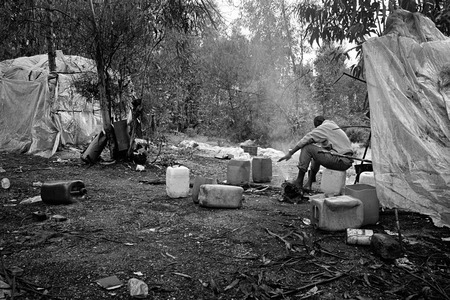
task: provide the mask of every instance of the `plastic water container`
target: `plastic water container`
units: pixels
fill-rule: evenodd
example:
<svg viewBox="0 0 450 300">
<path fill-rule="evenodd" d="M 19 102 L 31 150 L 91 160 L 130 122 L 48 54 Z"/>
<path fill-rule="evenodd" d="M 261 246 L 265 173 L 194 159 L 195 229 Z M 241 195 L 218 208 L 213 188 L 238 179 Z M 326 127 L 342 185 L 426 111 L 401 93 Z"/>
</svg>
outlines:
<svg viewBox="0 0 450 300">
<path fill-rule="evenodd" d="M 194 184 L 192 190 L 192 198 L 194 203 L 198 204 L 199 203 L 198 196 L 199 198 L 200 187 L 201 185 L 206 184 L 216 184 L 217 182 L 217 180 L 212 178 L 206 178 L 201 176 L 197 176 L 194 181 Z"/>
<path fill-rule="evenodd" d="M 364 184 L 356 184 L 354 185 L 347 185 L 345 188 L 345 195 L 352 196 L 362 201 L 364 208 L 364 220 L 362 225 L 376 224 L 379 220 L 379 211 L 380 205 L 377 196 L 375 187 L 370 185 Z"/>
<path fill-rule="evenodd" d="M 362 172 L 360 175 L 358 183 L 362 184 L 373 185 L 371 186 L 376 186 L 375 181 L 375 177 L 373 172 Z"/>
<path fill-rule="evenodd" d="M 330 231 L 341 231 L 350 228 L 358 228 L 362 225 L 364 218 L 364 212 L 363 203 L 358 199 L 348 195 L 344 195 L 333 197 L 326 197 L 322 194 L 310 198 L 311 212 L 311 224 L 323 230 Z"/>
<path fill-rule="evenodd" d="M 203 207 L 216 208 L 239 208 L 242 206 L 243 192 L 243 188 L 238 186 L 233 186 L 213 184 L 204 184 L 200 186 L 199 199 L 199 205 Z"/>
<path fill-rule="evenodd" d="M 272 161 L 270 157 L 254 157 L 252 161 L 252 176 L 253 182 L 258 183 L 270 182 L 272 179 Z"/>
<path fill-rule="evenodd" d="M 232 185 L 236 185 L 245 184 L 250 182 L 250 171 L 251 165 L 250 160 L 246 159 L 231 159 L 228 164 L 227 167 L 227 183 Z"/>
<path fill-rule="evenodd" d="M 166 189 L 167 195 L 171 198 L 181 198 L 189 196 L 189 169 L 184 166 L 169 166 L 166 171 Z"/>
<path fill-rule="evenodd" d="M 346 171 L 340 171 L 328 169 L 325 168 L 323 171 L 322 176 L 320 187 L 321 191 L 327 196 L 335 196 L 343 194 L 344 189 L 346 181 Z"/>
<path fill-rule="evenodd" d="M 84 183 L 80 180 L 74 180 L 72 181 L 56 181 L 44 182 L 41 187 L 41 198 L 44 203 L 49 204 L 70 204 L 74 203 L 83 198 L 87 191 Z"/>
</svg>

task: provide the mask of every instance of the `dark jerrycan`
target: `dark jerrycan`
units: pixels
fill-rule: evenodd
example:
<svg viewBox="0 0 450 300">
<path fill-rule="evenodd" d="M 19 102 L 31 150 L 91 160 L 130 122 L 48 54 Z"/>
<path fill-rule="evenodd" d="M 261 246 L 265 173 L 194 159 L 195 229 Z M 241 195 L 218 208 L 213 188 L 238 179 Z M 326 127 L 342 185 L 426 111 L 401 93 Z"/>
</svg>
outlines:
<svg viewBox="0 0 450 300">
<path fill-rule="evenodd" d="M 85 185 L 81 180 L 73 180 L 71 181 L 56 181 L 44 182 L 41 187 L 41 197 L 43 202 L 47 204 L 71 204 L 76 202 L 86 194 L 87 192 Z"/>
</svg>

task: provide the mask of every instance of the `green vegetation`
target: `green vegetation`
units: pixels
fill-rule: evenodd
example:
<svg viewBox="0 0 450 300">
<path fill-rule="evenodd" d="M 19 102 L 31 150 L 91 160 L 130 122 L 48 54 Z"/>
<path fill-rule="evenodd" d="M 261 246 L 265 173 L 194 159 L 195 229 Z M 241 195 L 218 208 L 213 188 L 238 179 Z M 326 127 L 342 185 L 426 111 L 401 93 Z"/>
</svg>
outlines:
<svg viewBox="0 0 450 300">
<path fill-rule="evenodd" d="M 124 111 L 132 106 L 130 99 L 141 99 L 142 112 L 140 116 L 143 138 L 153 139 L 157 133 L 173 130 L 184 132 L 191 136 L 200 134 L 224 138 L 236 142 L 252 139 L 261 145 L 272 146 L 296 139 L 312 128 L 312 118 L 319 113 L 333 119 L 343 126 L 368 125 L 368 119 L 364 117 L 368 107 L 365 84 L 343 74 L 350 74 L 352 70 L 346 65 L 344 48 L 334 42 L 353 41 L 359 44 L 385 20 L 390 10 L 395 8 L 376 1 L 364 1 L 356 8 L 347 1 L 297 2 L 291 5 L 285 0 L 264 1 L 260 0 L 243 0 L 240 8 L 241 16 L 229 25 L 225 24 L 214 1 L 186 0 L 182 1 L 144 0 L 98 0 L 82 1 L 23 0 L 19 1 L 4 1 L 0 6 L 0 15 L 5 22 L 0 31 L 0 60 L 45 53 L 49 53 L 50 64 L 55 55 L 55 48 L 67 54 L 84 56 L 94 59 L 97 65 L 97 79 L 88 79 L 78 85 L 87 94 L 100 100 L 105 130 L 111 136 L 110 123 L 124 117 Z M 447 20 L 448 2 L 439 2 L 439 11 L 433 14 L 435 20 Z M 365 142 L 368 129 L 350 130 L 353 141 Z M 311 60 L 311 42 L 322 42 L 315 58 Z M 444 32 L 449 32 L 444 22 L 440 22 Z M 419 10 L 429 13 L 422 4 Z"/>
</svg>

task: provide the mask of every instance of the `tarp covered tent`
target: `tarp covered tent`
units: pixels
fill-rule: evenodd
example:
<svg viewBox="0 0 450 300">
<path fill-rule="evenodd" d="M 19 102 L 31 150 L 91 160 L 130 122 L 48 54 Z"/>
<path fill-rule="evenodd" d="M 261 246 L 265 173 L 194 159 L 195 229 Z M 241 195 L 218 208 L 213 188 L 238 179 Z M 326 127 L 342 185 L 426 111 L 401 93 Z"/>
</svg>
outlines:
<svg viewBox="0 0 450 300">
<path fill-rule="evenodd" d="M 95 73 L 95 64 L 92 60 L 77 56 L 64 56 L 61 51 L 57 51 L 56 66 L 57 76 L 49 77 L 48 60 L 48 55 L 39 55 L 8 60 L 0 62 L 0 151 L 19 151 L 49 157 L 54 154 L 60 144 L 82 145 L 89 143 L 96 134 L 101 131 L 102 127 L 100 110 L 98 102 L 87 99 L 78 93 L 74 85 L 74 80 L 87 74 Z"/>
<path fill-rule="evenodd" d="M 450 39 L 446 37 L 437 29 L 432 21 L 420 14 L 399 10 L 389 17 L 387 31 L 382 37 L 372 38 L 363 44 L 365 71 L 369 98 L 372 138 L 371 143 L 373 164 L 378 198 L 383 206 L 391 208 L 399 208 L 429 215 L 437 226 L 450 226 L 450 49 Z"/>
</svg>

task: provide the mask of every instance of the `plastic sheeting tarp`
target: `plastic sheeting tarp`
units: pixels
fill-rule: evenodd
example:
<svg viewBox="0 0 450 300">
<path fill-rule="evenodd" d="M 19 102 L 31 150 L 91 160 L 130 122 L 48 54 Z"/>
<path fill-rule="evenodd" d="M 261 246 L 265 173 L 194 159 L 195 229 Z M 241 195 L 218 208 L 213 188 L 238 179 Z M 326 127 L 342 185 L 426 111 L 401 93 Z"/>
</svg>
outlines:
<svg viewBox="0 0 450 300">
<path fill-rule="evenodd" d="M 79 56 L 65 56 L 58 50 L 56 61 L 58 76 L 49 80 L 48 63 L 48 55 L 38 55 L 30 57 L 24 57 L 0 62 L 0 151 L 14 151 L 25 152 L 46 157 L 53 155 L 60 143 L 65 144 L 81 145 L 89 143 L 96 134 L 101 131 L 102 126 L 99 106 L 97 102 L 89 101 L 80 95 L 76 90 L 73 83 L 75 79 L 89 72 L 95 72 L 95 65 L 93 61 Z M 55 94 L 50 94 L 51 89 Z"/>
<path fill-rule="evenodd" d="M 57 132 L 56 128 L 52 123 L 49 115 L 49 111 L 50 104 L 48 100 L 48 88 L 46 80 L 31 81 L 25 81 L 6 79 L 0 79 L 0 150 L 25 152 L 31 150 L 35 150 L 41 147 L 46 150 L 52 150 L 54 142 Z M 46 137 L 43 139 L 32 139 L 32 136 L 40 136 Z"/>
<path fill-rule="evenodd" d="M 450 69 L 450 40 L 436 29 L 433 22 L 418 13 L 414 14 L 404 11 L 398 11 L 390 16 L 388 32 L 381 37 L 369 39 L 363 46 L 365 72 L 369 97 L 372 138 L 371 143 L 373 164 L 378 198 L 383 206 L 391 208 L 398 208 L 429 215 L 437 226 L 450 226 Z"/>
</svg>

